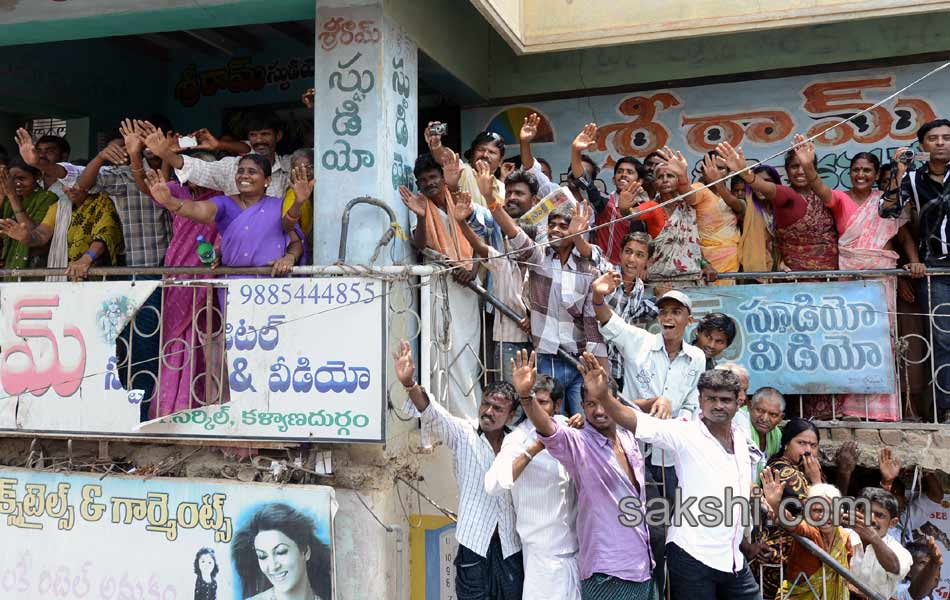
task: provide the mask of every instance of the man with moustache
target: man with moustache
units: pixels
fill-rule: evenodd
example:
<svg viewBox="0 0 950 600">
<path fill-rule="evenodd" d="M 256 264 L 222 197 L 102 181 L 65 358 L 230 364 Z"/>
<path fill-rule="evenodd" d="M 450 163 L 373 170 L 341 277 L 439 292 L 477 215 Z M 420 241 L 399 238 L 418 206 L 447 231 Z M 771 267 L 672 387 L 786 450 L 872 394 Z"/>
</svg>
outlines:
<svg viewBox="0 0 950 600">
<path fill-rule="evenodd" d="M 448 403 L 451 414 L 474 419 L 481 394 L 479 380 L 480 367 L 477 357 L 465 348 L 479 348 L 481 336 L 480 319 L 470 317 L 479 313 L 479 297 L 464 285 L 476 277 L 479 266 L 478 261 L 473 260 L 474 252 L 452 213 L 454 201 L 446 185 L 442 168 L 429 153 L 417 157 L 414 169 L 417 185 L 423 194 L 413 192 L 401 185 L 399 191 L 403 202 L 416 217 L 417 223 L 412 235 L 414 246 L 419 250 L 428 248 L 452 261 L 457 261 L 458 268 L 453 271 L 453 280 L 445 279 L 445 291 L 432 295 L 433 303 L 440 303 L 443 295 L 447 296 L 452 317 L 450 325 L 451 349 L 450 366 L 446 369 L 438 369 L 439 352 L 431 353 L 433 372 L 438 376 L 446 372 L 444 384 L 448 390 Z M 469 202 L 472 211 L 465 222 L 478 237 L 489 241 L 493 238 L 494 222 L 488 210 Z M 443 311 L 433 304 L 439 330 L 443 327 Z M 458 194 L 460 199 L 468 194 Z"/>
<path fill-rule="evenodd" d="M 459 191 L 469 193 L 474 204 L 484 207 L 490 206 L 492 198 L 487 198 L 479 191 L 476 172 L 477 165 L 484 164 L 493 175 L 498 173 L 505 151 L 504 139 L 496 132 L 484 131 L 474 137 L 469 150 L 467 163 L 461 163 L 458 177 L 446 177 L 450 191 Z M 442 145 L 441 135 L 434 128 L 442 124 L 438 122 L 430 122 L 424 132 L 426 141 L 432 155 L 442 167 L 451 169 L 456 164 L 460 162 L 458 156 L 451 150 Z M 506 196 L 504 183 L 496 177 L 493 180 L 493 193 L 502 198 Z"/>
<path fill-rule="evenodd" d="M 536 355 L 523 350 L 515 360 L 513 379 L 523 408 L 536 429 L 546 450 L 563 465 L 576 485 L 578 496 L 577 527 L 579 548 L 578 559 L 582 596 L 585 600 L 618 599 L 655 599 L 656 589 L 651 577 L 653 565 L 650 537 L 645 521 L 633 524 L 622 521 L 619 507 L 622 502 L 635 497 L 643 507 L 646 503 L 644 461 L 633 435 L 620 427 L 603 409 L 601 395 L 611 388 L 609 377 L 597 359 L 590 353 L 583 353 L 584 393 L 583 407 L 586 423 L 582 429 L 576 430 L 565 427 L 545 412 L 532 390 L 537 375 L 535 368 Z M 566 598 L 572 597 L 563 594 L 549 597 Z"/>
<path fill-rule="evenodd" d="M 507 382 L 496 382 L 487 386 L 478 409 L 478 423 L 453 416 L 440 405 L 431 401 L 426 390 L 415 382 L 415 366 L 409 342 L 402 340 L 395 356 L 394 371 L 409 396 L 404 411 L 421 416 L 424 433 L 433 432 L 453 452 L 453 464 L 459 490 L 458 519 L 455 532 L 459 547 L 454 563 L 456 571 L 455 589 L 458 600 L 521 600 L 524 574 L 520 540 L 515 529 L 515 517 L 510 493 L 506 490 L 495 496 L 487 495 L 485 488 L 485 478 L 502 446 L 508 430 L 507 424 L 513 415 L 517 404 L 514 387 Z"/>
<path fill-rule="evenodd" d="M 738 600 L 761 600 L 761 592 L 740 549 L 743 538 L 743 508 L 726 497 L 750 499 L 752 483 L 750 475 L 751 462 L 745 437 L 732 420 L 737 410 L 738 378 L 734 373 L 724 370 L 709 370 L 701 375 L 698 383 L 701 418 L 691 421 L 661 420 L 623 404 L 602 384 L 590 390 L 617 425 L 630 431 L 636 439 L 672 453 L 684 504 L 676 508 L 677 515 L 668 531 L 666 557 L 669 567 L 672 600 L 695 600 L 699 598 L 728 598 Z M 722 518 L 717 523 L 709 524 L 699 506 L 699 499 L 719 499 L 718 513 L 732 512 L 731 524 Z M 588 370 L 597 370 L 599 366 L 585 355 L 581 364 Z M 585 382 L 594 380 L 585 375 Z"/>
<path fill-rule="evenodd" d="M 770 387 L 761 387 L 753 394 L 747 406 L 741 407 L 736 416 L 736 422 L 745 432 L 752 447 L 752 456 L 755 463 L 755 474 L 757 479 L 766 465 L 769 458 L 778 453 L 781 447 L 781 441 L 782 431 L 779 425 L 784 418 L 784 412 L 786 404 L 784 397 L 777 389 Z"/>
</svg>

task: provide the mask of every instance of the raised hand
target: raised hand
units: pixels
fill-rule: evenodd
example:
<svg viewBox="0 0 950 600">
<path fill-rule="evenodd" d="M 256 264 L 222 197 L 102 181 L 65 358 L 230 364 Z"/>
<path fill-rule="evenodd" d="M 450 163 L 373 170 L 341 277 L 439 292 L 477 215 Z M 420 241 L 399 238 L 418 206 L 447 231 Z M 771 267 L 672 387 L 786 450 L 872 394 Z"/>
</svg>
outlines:
<svg viewBox="0 0 950 600">
<path fill-rule="evenodd" d="M 202 128 L 195 131 L 190 134 L 192 137 L 196 138 L 197 144 L 193 149 L 200 150 L 206 150 L 214 152 L 218 151 L 220 148 L 218 139 L 206 128 Z"/>
<path fill-rule="evenodd" d="M 160 172 L 152 170 L 147 170 L 145 174 L 146 183 L 147 183 L 151 197 L 157 202 L 167 209 L 171 209 L 176 207 L 176 201 L 172 196 L 170 191 L 164 178 Z"/>
<path fill-rule="evenodd" d="M 113 165 L 118 166 L 126 164 L 129 162 L 129 157 L 127 151 L 117 140 L 112 140 L 103 150 L 99 152 L 98 157 L 109 162 Z"/>
<path fill-rule="evenodd" d="M 0 195 L 1 193 L 0 199 L 7 198 L 12 201 L 15 196 L 15 188 L 12 177 L 10 175 L 6 166 L 0 166 Z"/>
<path fill-rule="evenodd" d="M 487 203 L 493 203 L 494 177 L 488 165 L 480 161 L 475 164 L 477 185 L 480 193 Z"/>
<path fill-rule="evenodd" d="M 747 163 L 742 148 L 735 148 L 727 142 L 721 142 L 716 147 L 716 151 L 723 159 L 726 165 L 731 172 L 737 172 L 747 168 Z"/>
<path fill-rule="evenodd" d="M 462 166 L 459 157 L 456 153 L 449 151 L 452 157 L 443 166 L 443 176 L 446 184 L 450 189 L 457 189 L 460 182 Z"/>
<path fill-rule="evenodd" d="M 313 109 L 315 105 L 315 88 L 310 88 L 302 94 L 301 99 L 302 103 L 309 109 Z"/>
<path fill-rule="evenodd" d="M 15 135 L 15 140 L 18 146 L 20 155 L 25 162 L 30 165 L 38 168 L 41 162 L 41 158 L 35 147 L 35 145 L 29 132 L 24 128 L 18 128 Z"/>
<path fill-rule="evenodd" d="M 298 165 L 292 169 L 291 176 L 291 182 L 295 195 L 295 202 L 301 204 L 311 197 L 314 187 L 314 180 L 310 177 L 310 173 L 308 169 L 305 165 Z"/>
<path fill-rule="evenodd" d="M 622 278 L 620 274 L 614 271 L 610 271 L 601 275 L 591 283 L 593 292 L 602 296 L 605 297 L 611 294 L 622 282 Z"/>
<path fill-rule="evenodd" d="M 404 387 L 409 388 L 415 386 L 415 365 L 410 344 L 404 339 L 400 341 L 399 350 L 394 355 L 394 369 L 397 378 Z"/>
<path fill-rule="evenodd" d="M 146 146 L 152 154 L 163 158 L 181 151 L 178 145 L 177 138 L 172 134 L 167 135 L 159 128 L 157 128 L 147 135 L 145 139 Z"/>
<path fill-rule="evenodd" d="M 138 132 L 143 139 L 143 141 L 149 135 L 157 130 L 157 127 L 150 122 L 146 120 L 134 120 L 135 127 Z"/>
<path fill-rule="evenodd" d="M 514 163 L 510 162 L 503 162 L 500 168 L 501 181 L 505 181 L 509 175 L 511 175 L 517 168 Z"/>
<path fill-rule="evenodd" d="M 665 147 L 657 151 L 664 162 L 660 165 L 667 168 L 677 176 L 678 180 L 688 182 L 689 178 L 688 176 L 689 166 L 687 161 L 681 152 L 675 151 L 668 147 Z"/>
<path fill-rule="evenodd" d="M 596 139 L 597 127 L 595 123 L 587 123 L 584 127 L 577 135 L 572 142 L 572 149 L 579 152 L 584 152 L 596 144 Z"/>
<path fill-rule="evenodd" d="M 474 207 L 472 203 L 471 196 L 468 192 L 457 192 L 452 194 L 454 207 L 453 205 L 452 217 L 457 221 L 464 222 L 470 218 L 474 211 Z"/>
<path fill-rule="evenodd" d="M 761 486 L 763 499 L 772 507 L 777 508 L 781 502 L 783 493 L 784 486 L 780 481 L 776 479 L 771 467 L 766 467 L 761 474 Z"/>
<path fill-rule="evenodd" d="M 537 134 L 539 123 L 540 125 L 540 117 L 536 113 L 532 113 L 525 117 L 524 122 L 519 133 L 519 140 L 523 143 L 531 143 Z"/>
<path fill-rule="evenodd" d="M 399 193 L 402 200 L 409 210 L 421 218 L 426 216 L 427 210 L 427 201 L 421 194 L 415 193 L 402 184 L 399 188 Z"/>
<path fill-rule="evenodd" d="M 715 182 L 723 176 L 722 169 L 725 165 L 721 158 L 718 159 L 707 153 L 703 157 L 701 168 L 704 182 L 708 184 Z"/>
<path fill-rule="evenodd" d="M 930 535 L 926 536 L 926 540 L 929 558 L 929 561 L 934 562 L 938 565 L 943 564 L 942 553 L 936 543 L 936 540 Z"/>
<path fill-rule="evenodd" d="M 0 219 L 0 234 L 4 235 L 10 238 L 25 244 L 29 241 L 31 231 L 26 224 L 20 223 L 13 219 Z"/>
<path fill-rule="evenodd" d="M 593 214 L 593 209 L 588 202 L 582 201 L 575 204 L 571 213 L 571 220 L 568 229 L 568 237 L 572 237 L 580 234 L 588 229 L 590 225 L 590 220 Z"/>
<path fill-rule="evenodd" d="M 643 191 L 642 183 L 638 180 L 631 180 L 624 189 L 619 190 L 618 207 L 619 212 L 623 215 L 629 214 L 641 201 L 640 196 Z"/>
<path fill-rule="evenodd" d="M 599 401 L 606 398 L 609 394 L 609 376 L 601 364 L 594 355 L 588 352 L 584 352 L 581 356 L 579 362 L 578 369 L 583 376 L 584 384 L 588 397 Z"/>
<path fill-rule="evenodd" d="M 858 454 L 857 443 L 852 440 L 843 444 L 839 449 L 836 455 L 836 463 L 838 470 L 848 473 L 853 473 L 857 463 Z"/>
<path fill-rule="evenodd" d="M 431 127 L 442 124 L 437 121 L 429 122 L 424 131 L 425 140 L 431 152 L 434 151 L 442 147 L 441 134 L 433 133 Z"/>
<path fill-rule="evenodd" d="M 533 350 L 530 353 L 526 350 L 519 350 L 512 360 L 512 383 L 520 397 L 525 397 L 531 394 L 537 378 L 536 363 L 536 354 Z"/>
<path fill-rule="evenodd" d="M 879 468 L 881 472 L 881 482 L 890 483 L 897 479 L 900 474 L 901 468 L 901 462 L 899 457 L 892 455 L 891 449 L 887 447 L 882 447 L 879 451 Z"/>
<path fill-rule="evenodd" d="M 120 123 L 119 131 L 124 140 L 126 152 L 131 156 L 140 156 L 144 146 L 144 139 L 139 130 L 134 120 L 127 118 Z"/>
<path fill-rule="evenodd" d="M 810 141 L 806 142 L 806 138 L 800 134 L 796 134 L 793 138 L 793 144 L 795 144 L 795 154 L 802 166 L 812 165 L 815 158 L 816 153 L 814 144 Z"/>
</svg>

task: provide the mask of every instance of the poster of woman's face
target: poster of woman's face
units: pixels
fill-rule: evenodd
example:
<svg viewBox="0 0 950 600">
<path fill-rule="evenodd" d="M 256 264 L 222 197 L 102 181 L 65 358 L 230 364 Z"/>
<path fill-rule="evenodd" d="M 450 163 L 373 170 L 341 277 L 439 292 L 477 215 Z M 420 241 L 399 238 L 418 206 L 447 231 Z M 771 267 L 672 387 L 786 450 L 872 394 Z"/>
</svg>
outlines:
<svg viewBox="0 0 950 600">
<path fill-rule="evenodd" d="M 323 528 L 324 540 L 319 534 L 317 521 L 304 509 L 282 502 L 260 504 L 241 515 L 231 547 L 231 553 L 235 574 L 235 588 L 239 593 L 236 600 L 332 600 L 331 556 L 328 528 Z"/>
</svg>

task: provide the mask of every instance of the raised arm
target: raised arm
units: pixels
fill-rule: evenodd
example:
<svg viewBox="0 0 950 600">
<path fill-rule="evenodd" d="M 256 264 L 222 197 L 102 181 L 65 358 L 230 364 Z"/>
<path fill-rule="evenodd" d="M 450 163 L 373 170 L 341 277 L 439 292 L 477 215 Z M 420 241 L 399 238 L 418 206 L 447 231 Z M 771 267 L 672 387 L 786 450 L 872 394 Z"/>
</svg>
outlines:
<svg viewBox="0 0 950 600">
<path fill-rule="evenodd" d="M 403 202 L 411 212 L 415 214 L 417 218 L 416 227 L 413 233 L 413 244 L 419 252 L 427 246 L 426 224 L 427 214 L 427 208 L 428 204 L 425 198 L 419 193 L 413 192 L 403 185 L 399 186 L 399 193 Z"/>
<path fill-rule="evenodd" d="M 179 154 L 180 150 L 178 146 L 177 140 L 172 133 L 166 135 L 160 128 L 156 128 L 148 133 L 145 138 L 145 143 L 148 149 L 155 155 L 159 157 L 166 163 L 175 169 L 182 169 L 185 165 L 183 157 Z M 219 187 L 210 189 L 223 189 Z"/>
<path fill-rule="evenodd" d="M 752 172 L 751 170 L 746 171 L 747 164 L 742 147 L 734 148 L 727 142 L 722 142 L 716 146 L 717 153 L 724 159 L 727 166 L 731 171 L 737 173 L 741 171 L 740 178 L 746 183 L 750 185 L 754 191 L 759 193 L 765 200 L 770 201 L 774 198 L 776 191 L 776 185 Z"/>
<path fill-rule="evenodd" d="M 88 163 L 79 176 L 75 183 L 75 186 L 87 192 L 97 185 L 100 169 L 108 163 L 118 166 L 127 163 L 129 159 L 126 150 L 114 139 Z"/>
<path fill-rule="evenodd" d="M 637 411 L 623 404 L 610 392 L 608 382 L 610 376 L 600 361 L 592 353 L 586 352 L 580 356 L 578 368 L 583 377 L 587 398 L 599 403 L 607 414 L 620 426 L 635 434 L 637 425 Z"/>
<path fill-rule="evenodd" d="M 475 255 L 480 258 L 489 258 L 489 246 L 485 243 L 484 239 L 474 232 L 469 222 L 474 210 L 470 195 L 463 192 L 458 194 L 458 199 L 454 204 L 454 210 L 452 216 L 458 224 L 462 233 L 471 246 Z"/>
<path fill-rule="evenodd" d="M 137 189 L 144 194 L 150 195 L 150 191 L 145 177 L 145 170 L 142 156 L 142 152 L 145 146 L 145 134 L 136 124 L 132 119 L 124 119 L 120 125 L 120 131 L 125 142 L 125 148 L 130 160 L 131 170 Z"/>
<path fill-rule="evenodd" d="M 663 161 L 657 165 L 657 168 L 662 167 L 667 168 L 677 176 L 677 190 L 680 195 L 687 194 L 692 191 L 689 175 L 689 165 L 683 154 L 679 151 L 674 151 L 668 147 L 664 147 L 656 151 Z M 698 203 L 698 198 L 696 194 L 689 194 L 685 199 L 688 204 L 692 206 Z"/>
<path fill-rule="evenodd" d="M 25 209 L 16 194 L 13 179 L 6 167 L 0 165 L 0 206 L 4 198 L 9 202 L 14 214 L 14 221 L 22 224 L 26 226 L 28 230 L 32 230 L 36 224 Z"/>
<path fill-rule="evenodd" d="M 590 225 L 590 219 L 594 210 L 588 202 L 578 202 L 572 207 L 571 218 L 568 229 L 568 235 L 572 240 L 575 247 L 582 257 L 592 259 L 594 254 L 592 246 L 587 240 L 585 234 Z"/>
<path fill-rule="evenodd" d="M 795 145 L 795 154 L 801 165 L 804 171 L 806 179 L 813 192 L 815 192 L 826 206 L 830 208 L 835 202 L 831 188 L 825 185 L 815 166 L 816 152 L 813 142 L 807 142 L 805 137 L 800 134 L 796 134 L 793 139 Z"/>
<path fill-rule="evenodd" d="M 606 297 L 610 296 L 622 283 L 622 278 L 621 274 L 614 271 L 602 274 L 592 282 L 593 304 L 598 323 L 602 326 L 606 324 L 614 314 L 612 308 L 606 303 Z"/>
<path fill-rule="evenodd" d="M 59 179 L 66 177 L 67 172 L 61 165 L 42 160 L 36 149 L 30 133 L 25 128 L 20 128 L 16 130 L 15 139 L 21 156 L 26 163 L 40 170 L 46 176 L 50 176 Z"/>
<path fill-rule="evenodd" d="M 195 149 L 203 150 L 207 150 L 215 153 L 220 152 L 234 156 L 242 156 L 250 153 L 252 149 L 247 143 L 240 141 L 228 141 L 220 140 L 215 136 L 206 128 L 201 128 L 189 134 L 195 138 L 198 143 Z"/>
<path fill-rule="evenodd" d="M 538 127 L 540 123 L 540 117 L 535 113 L 530 113 L 525 119 L 519 134 L 519 142 L 522 167 L 526 171 L 533 168 L 535 161 L 531 148 L 531 144 L 537 133 Z"/>
<path fill-rule="evenodd" d="M 442 124 L 437 121 L 435 122 L 429 122 L 424 132 L 425 140 L 433 157 L 440 165 L 444 166 L 452 160 L 454 153 L 448 148 L 442 145 L 441 134 L 433 132 L 432 127 Z"/>
<path fill-rule="evenodd" d="M 533 394 L 533 387 L 537 377 L 536 366 L 536 354 L 533 350 L 529 355 L 528 350 L 519 350 L 512 362 L 512 382 L 519 396 L 522 407 L 540 435 L 548 437 L 554 434 L 556 430 L 556 425 L 552 417 L 543 410 Z"/>
<path fill-rule="evenodd" d="M 762 493 L 762 497 L 774 515 L 778 516 L 780 510 L 784 511 L 783 518 L 777 518 L 777 520 L 783 528 L 789 531 L 794 531 L 797 526 L 790 524 L 794 522 L 794 518 L 788 510 L 780 507 L 783 495 L 783 490 L 784 486 L 775 476 L 771 467 L 765 467 L 760 476 Z"/>
<path fill-rule="evenodd" d="M 911 580 L 908 592 L 913 600 L 922 600 L 930 595 L 939 579 L 940 574 L 943 561 L 941 551 L 937 545 L 935 539 L 931 536 L 926 536 L 926 541 L 928 549 L 928 557 L 926 565 Z"/>
<path fill-rule="evenodd" d="M 295 197 L 293 203 L 284 216 L 282 222 L 283 228 L 285 232 L 293 231 L 298 224 L 300 220 L 304 203 L 311 201 L 315 182 L 311 177 L 307 167 L 303 165 L 299 165 L 291 170 L 291 184 Z"/>
<path fill-rule="evenodd" d="M 394 368 L 397 378 L 406 390 L 412 403 L 419 412 L 424 412 L 429 405 L 429 399 L 422 387 L 415 383 L 415 365 L 410 344 L 405 340 L 401 340 L 399 349 L 394 355 Z"/>
<path fill-rule="evenodd" d="M 217 205 L 210 201 L 196 201 L 186 202 L 173 198 L 165 180 L 160 173 L 149 171 L 146 175 L 146 180 L 149 186 L 149 191 L 153 200 L 174 214 L 190 219 L 199 223 L 210 224 L 214 222 L 217 212 Z"/>
<path fill-rule="evenodd" d="M 745 211 L 745 202 L 741 199 L 733 195 L 729 187 L 725 181 L 719 181 L 727 172 L 728 168 L 723 158 L 719 156 L 715 156 L 708 154 L 704 154 L 702 167 L 703 175 L 703 180 L 707 185 L 711 184 L 710 189 L 726 203 L 740 221 L 743 219 Z"/>
</svg>

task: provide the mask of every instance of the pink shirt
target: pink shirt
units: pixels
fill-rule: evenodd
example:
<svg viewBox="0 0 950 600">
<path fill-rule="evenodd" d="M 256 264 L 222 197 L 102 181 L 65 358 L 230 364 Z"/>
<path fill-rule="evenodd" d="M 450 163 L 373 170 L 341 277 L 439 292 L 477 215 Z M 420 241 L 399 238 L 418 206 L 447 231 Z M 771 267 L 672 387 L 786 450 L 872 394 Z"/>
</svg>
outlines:
<svg viewBox="0 0 950 600">
<path fill-rule="evenodd" d="M 843 235 L 851 219 L 858 209 L 857 205 L 851 197 L 846 192 L 837 190 L 832 190 L 832 204 L 828 207 L 831 211 L 833 215 L 839 237 Z"/>
</svg>

